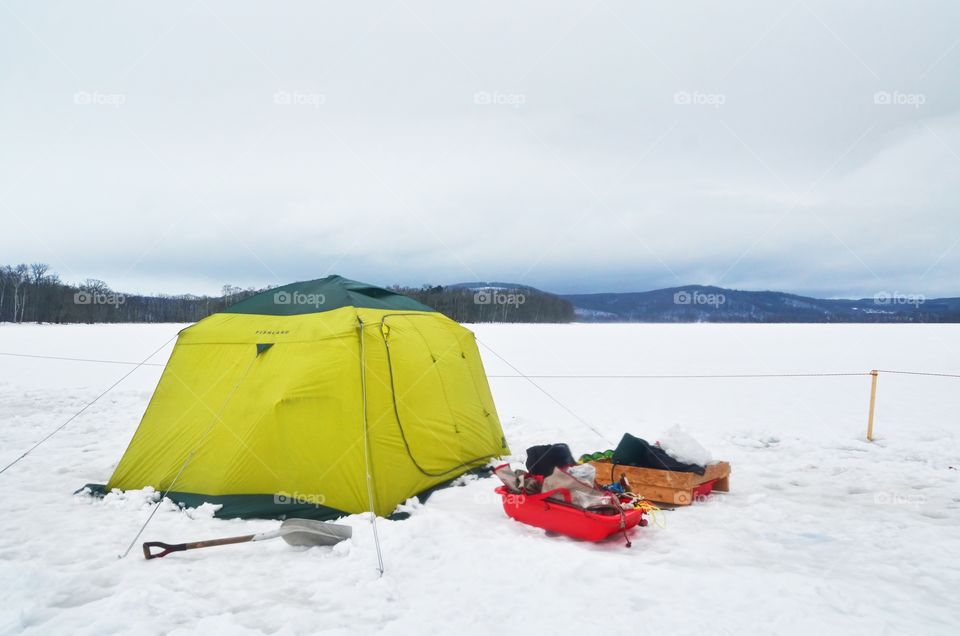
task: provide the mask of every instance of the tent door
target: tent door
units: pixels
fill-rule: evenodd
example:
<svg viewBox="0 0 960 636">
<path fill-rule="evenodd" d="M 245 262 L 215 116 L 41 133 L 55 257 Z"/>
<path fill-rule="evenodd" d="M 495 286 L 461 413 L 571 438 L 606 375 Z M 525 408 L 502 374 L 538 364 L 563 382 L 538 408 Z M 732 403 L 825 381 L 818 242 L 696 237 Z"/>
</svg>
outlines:
<svg viewBox="0 0 960 636">
<path fill-rule="evenodd" d="M 474 381 L 464 358 L 460 342 L 444 320 L 433 316 L 416 314 L 395 314 L 384 317 L 384 340 L 387 347 L 396 416 L 409 454 L 420 470 L 429 475 L 442 475 L 456 470 L 473 461 L 476 455 L 470 443 L 477 418 L 464 416 L 465 409 L 471 413 L 482 414 L 483 408 L 476 393 Z"/>
</svg>

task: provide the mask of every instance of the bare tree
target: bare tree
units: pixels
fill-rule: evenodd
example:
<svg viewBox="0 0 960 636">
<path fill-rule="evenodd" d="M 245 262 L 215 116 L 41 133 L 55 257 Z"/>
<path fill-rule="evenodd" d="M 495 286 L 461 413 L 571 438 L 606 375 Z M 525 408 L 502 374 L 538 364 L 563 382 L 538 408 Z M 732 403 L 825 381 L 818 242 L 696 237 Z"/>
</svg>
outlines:
<svg viewBox="0 0 960 636">
<path fill-rule="evenodd" d="M 43 281 L 46 274 L 49 270 L 49 265 L 44 263 L 32 263 L 30 267 L 34 285 L 39 287 Z"/>
<path fill-rule="evenodd" d="M 13 284 L 14 290 L 13 321 L 17 322 L 22 320 L 23 311 L 26 305 L 26 288 L 24 285 L 29 279 L 28 275 L 29 267 L 25 264 L 18 264 L 13 269 Z M 22 297 L 18 295 L 22 286 L 23 292 Z M 18 319 L 18 309 L 20 317 Z"/>
<path fill-rule="evenodd" d="M 84 291 L 99 294 L 104 294 L 109 293 L 110 289 L 106 282 L 99 279 L 87 278 L 79 287 Z"/>
<path fill-rule="evenodd" d="M 45 313 L 44 300 L 44 295 L 42 292 L 42 287 L 46 280 L 46 275 L 49 270 L 49 265 L 44 263 L 34 263 L 30 265 L 30 272 L 34 289 L 34 310 L 33 315 L 36 322 L 40 323 Z"/>
<path fill-rule="evenodd" d="M 224 304 L 224 306 L 228 306 L 234 303 L 239 295 L 243 293 L 243 289 L 239 287 L 228 284 L 225 284 L 222 288 L 222 293 Z"/>
<path fill-rule="evenodd" d="M 5 294 L 8 284 L 12 282 L 13 271 L 10 266 L 0 267 L 0 321 L 3 321 L 5 298 L 6 294 Z"/>
</svg>

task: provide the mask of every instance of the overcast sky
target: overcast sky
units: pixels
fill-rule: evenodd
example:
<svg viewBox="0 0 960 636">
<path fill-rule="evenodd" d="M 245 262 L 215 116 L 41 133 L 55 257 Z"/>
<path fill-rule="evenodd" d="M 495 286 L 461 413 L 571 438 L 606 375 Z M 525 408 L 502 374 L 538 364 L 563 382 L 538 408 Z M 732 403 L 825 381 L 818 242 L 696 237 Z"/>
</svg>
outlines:
<svg viewBox="0 0 960 636">
<path fill-rule="evenodd" d="M 0 0 L 0 263 L 47 261 L 68 282 L 99 277 L 120 291 L 217 293 L 224 283 L 256 287 L 336 274 L 380 284 L 411 284 L 490 280 L 521 282 L 557 292 L 634 291 L 692 283 L 837 296 L 870 296 L 881 291 L 960 296 L 960 6 L 957 2 L 797 1 L 592 2 L 246 2 L 205 0 L 155 3 Z"/>
</svg>

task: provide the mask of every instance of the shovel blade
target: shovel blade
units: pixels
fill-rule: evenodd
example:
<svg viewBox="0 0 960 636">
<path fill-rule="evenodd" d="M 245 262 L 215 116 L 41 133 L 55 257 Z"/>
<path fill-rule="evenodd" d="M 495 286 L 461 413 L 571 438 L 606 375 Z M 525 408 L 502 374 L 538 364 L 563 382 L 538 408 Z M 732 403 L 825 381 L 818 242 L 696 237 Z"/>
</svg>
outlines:
<svg viewBox="0 0 960 636">
<path fill-rule="evenodd" d="M 293 518 L 283 521 L 279 529 L 280 535 L 288 544 L 296 546 L 331 546 L 352 537 L 352 527 L 315 520 Z"/>
</svg>

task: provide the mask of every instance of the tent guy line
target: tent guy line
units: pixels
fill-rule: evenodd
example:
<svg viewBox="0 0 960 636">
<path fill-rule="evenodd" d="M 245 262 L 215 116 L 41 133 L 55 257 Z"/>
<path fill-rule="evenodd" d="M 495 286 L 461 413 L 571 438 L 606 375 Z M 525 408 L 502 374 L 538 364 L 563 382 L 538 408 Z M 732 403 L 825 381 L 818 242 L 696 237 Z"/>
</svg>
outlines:
<svg viewBox="0 0 960 636">
<path fill-rule="evenodd" d="M 531 379 L 531 376 L 526 375 L 488 345 L 478 339 L 475 340 L 513 370 L 528 382 L 575 418 L 579 422 L 590 430 L 607 443 L 613 445 L 612 441 L 578 415 L 572 410 L 538 384 Z"/>
<path fill-rule="evenodd" d="M 54 360 L 64 361 L 109 364 L 140 366 L 151 366 L 162 367 L 166 365 L 161 363 L 157 363 L 126 361 L 95 359 L 70 357 L 62 356 L 54 356 L 8 352 L 0 352 L 0 356 Z"/>
<path fill-rule="evenodd" d="M 837 372 L 827 371 L 823 372 L 742 373 L 724 374 L 551 374 L 547 375 L 525 374 L 487 374 L 487 378 L 504 379 L 677 379 L 746 378 L 811 377 L 850 377 L 871 375 L 869 371 L 855 372 Z M 164 363 L 156 363 L 55 356 L 9 352 L 0 352 L 0 356 L 79 362 L 138 366 L 165 367 Z M 960 373 L 878 369 L 879 372 L 895 374 L 937 377 L 949 377 L 960 378 Z M 486 344 L 482 343 L 485 348 L 490 349 Z"/>
<path fill-rule="evenodd" d="M 534 379 L 737 379 L 815 377 L 855 377 L 872 375 L 871 372 L 746 373 L 742 374 L 599 374 L 584 375 L 568 374 L 534 375 L 525 374 L 486 344 L 478 340 L 476 341 L 515 371 L 517 375 L 487 374 L 487 378 L 500 379 L 524 379 L 564 409 L 578 421 L 607 442 L 605 436 L 535 382 Z M 140 362 L 54 356 L 8 352 L 0 352 L 0 356 L 77 362 L 130 365 L 134 367 L 60 425 L 0 470 L 1 475 L 23 459 L 65 427 L 108 393 L 115 388 L 140 367 L 146 366 L 163 367 L 162 363 L 151 363 L 147 361 L 165 348 L 179 335 L 179 331 L 162 345 Z M 893 374 L 932 377 L 960 378 L 960 373 L 934 372 L 880 369 L 879 372 Z"/>
<path fill-rule="evenodd" d="M 106 389 L 85 405 L 64 422 L 14 460 L 0 470 L 0 474 L 4 473 L 10 468 L 19 462 L 65 427 L 113 389 L 124 381 L 128 377 L 134 373 L 137 369 L 146 364 L 148 360 L 158 353 L 178 337 L 179 332 L 177 332 L 162 345 L 155 350 L 142 361 Z"/>
<path fill-rule="evenodd" d="M 185 470 L 192 461 L 204 441 L 218 421 L 225 407 L 235 394 L 247 376 L 257 358 L 253 358 L 245 369 L 242 375 L 235 384 L 227 397 L 213 416 L 206 430 L 194 446 L 174 477 L 143 524 L 135 535 L 126 549 L 118 558 L 122 559 L 126 557 L 151 521 L 161 504 L 179 480 Z"/>
</svg>

